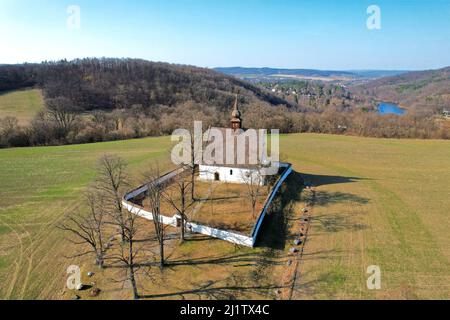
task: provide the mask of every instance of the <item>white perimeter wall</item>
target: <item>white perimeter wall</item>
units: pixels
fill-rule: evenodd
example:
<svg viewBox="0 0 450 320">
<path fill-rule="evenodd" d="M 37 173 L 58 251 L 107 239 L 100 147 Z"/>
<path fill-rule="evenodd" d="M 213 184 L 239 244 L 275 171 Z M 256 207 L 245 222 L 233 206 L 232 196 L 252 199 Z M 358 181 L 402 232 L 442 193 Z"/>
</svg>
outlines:
<svg viewBox="0 0 450 320">
<path fill-rule="evenodd" d="M 249 247 L 254 247 L 260 228 L 270 205 L 283 183 L 292 172 L 292 168 L 290 164 L 285 163 L 281 163 L 280 166 L 286 168 L 286 170 L 277 182 L 268 198 L 264 207 L 260 215 L 253 231 L 251 237 L 240 234 L 213 228 L 189 222 L 186 223 L 186 228 L 188 231 L 202 234 L 217 238 L 233 243 Z M 130 202 L 131 199 L 146 192 L 148 189 L 146 185 L 144 185 L 126 194 L 122 202 L 125 209 L 132 213 L 149 220 L 153 220 L 153 214 L 147 211 L 141 207 Z M 162 216 L 161 214 L 160 219 L 163 224 L 175 227 L 177 226 L 177 215 L 170 217 Z M 185 171 L 186 169 L 181 168 L 170 173 L 158 179 L 157 182 L 162 183 Z M 230 169 L 237 170 L 232 168 L 216 167 L 218 169 L 224 170 L 228 169 L 228 174 Z M 246 169 L 239 169 L 240 173 L 252 170 Z M 237 183 L 243 183 L 238 179 L 233 181 Z M 214 172 L 212 172 L 212 176 L 214 179 L 214 176 Z M 208 169 L 207 174 L 211 174 Z M 209 166 L 209 168 L 214 169 L 213 167 Z M 209 175 L 205 178 L 209 179 Z"/>
<path fill-rule="evenodd" d="M 239 234 L 223 230 L 221 230 L 205 226 L 190 222 L 186 222 L 185 225 L 186 231 L 193 233 L 198 233 L 217 238 L 236 244 L 251 247 L 254 245 L 252 237 L 246 236 Z M 129 202 L 124 201 L 123 204 L 126 209 L 130 212 L 143 218 L 149 220 L 153 220 L 153 215 L 152 213 Z M 178 216 L 169 217 L 161 215 L 160 220 L 163 224 L 168 225 L 173 227 L 177 227 L 177 220 Z"/>
</svg>

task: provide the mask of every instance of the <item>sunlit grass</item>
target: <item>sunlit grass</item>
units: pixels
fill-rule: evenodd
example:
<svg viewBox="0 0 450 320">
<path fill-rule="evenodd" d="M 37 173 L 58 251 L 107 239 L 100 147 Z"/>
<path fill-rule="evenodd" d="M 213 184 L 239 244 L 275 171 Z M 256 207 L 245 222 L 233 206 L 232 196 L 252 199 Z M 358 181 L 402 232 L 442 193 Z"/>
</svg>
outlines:
<svg viewBox="0 0 450 320">
<path fill-rule="evenodd" d="M 26 89 L 24 90 L 18 90 L 0 94 L 0 118 L 8 116 L 16 117 L 21 125 L 27 125 L 36 114 L 44 108 L 44 102 L 41 90 L 35 89 Z"/>
<path fill-rule="evenodd" d="M 450 141 L 393 140 L 307 134 L 281 136 L 281 151 L 296 170 L 316 184 L 320 198 L 313 212 L 312 228 L 303 260 L 300 266 L 299 289 L 294 295 L 295 299 L 310 298 L 449 298 L 450 262 L 450 221 L 447 216 L 450 211 L 450 170 Z M 157 163 L 163 166 L 169 163 L 170 138 L 164 137 L 97 144 L 0 150 L 0 193 L 2 200 L 0 208 L 0 298 L 48 298 L 59 299 L 64 297 L 65 270 L 70 263 L 82 263 L 84 270 L 90 267 L 88 260 L 64 260 L 64 254 L 73 250 L 55 226 L 69 213 L 78 209 L 85 187 L 94 179 L 96 162 L 105 153 L 116 153 L 127 161 L 136 186 L 142 182 L 142 174 Z M 166 271 L 156 283 L 141 279 L 142 290 L 148 293 L 169 293 L 199 287 L 212 280 L 217 287 L 232 286 L 252 287 L 254 274 L 263 275 L 261 281 L 278 284 L 286 270 L 286 252 L 292 245 L 288 239 L 285 251 L 276 250 L 236 248 L 231 244 L 218 240 L 202 240 L 184 243 L 180 248 L 174 240 L 168 248 L 169 261 L 195 260 L 198 264 L 177 266 Z M 369 291 L 366 286 L 366 270 L 369 265 L 380 265 L 382 272 L 382 291 Z M 129 298 L 129 292 L 118 290 L 106 280 L 110 277 L 105 270 L 97 279 L 104 289 L 103 298 Z M 265 298 L 274 291 L 243 290 L 234 292 L 237 297 L 250 298 Z M 260 260 L 269 254 L 277 264 L 260 264 Z M 228 263 L 208 262 L 225 257 L 235 257 Z M 294 207 L 297 213 L 304 205 L 300 200 Z M 167 298 L 181 298 L 175 295 Z"/>
</svg>

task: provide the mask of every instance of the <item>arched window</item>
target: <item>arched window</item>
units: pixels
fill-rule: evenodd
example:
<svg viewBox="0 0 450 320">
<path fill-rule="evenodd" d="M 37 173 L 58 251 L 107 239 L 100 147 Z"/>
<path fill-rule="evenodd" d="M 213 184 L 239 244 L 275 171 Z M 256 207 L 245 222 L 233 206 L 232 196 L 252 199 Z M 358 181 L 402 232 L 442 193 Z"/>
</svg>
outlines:
<svg viewBox="0 0 450 320">
<path fill-rule="evenodd" d="M 234 175 L 233 174 L 233 170 L 230 170 L 230 176 Z"/>
</svg>

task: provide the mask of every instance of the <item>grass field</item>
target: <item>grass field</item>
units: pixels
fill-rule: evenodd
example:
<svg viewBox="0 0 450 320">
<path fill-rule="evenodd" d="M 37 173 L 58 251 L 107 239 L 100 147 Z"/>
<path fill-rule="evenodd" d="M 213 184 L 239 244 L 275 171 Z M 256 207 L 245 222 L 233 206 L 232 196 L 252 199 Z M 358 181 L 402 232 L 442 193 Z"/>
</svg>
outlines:
<svg viewBox="0 0 450 320">
<path fill-rule="evenodd" d="M 318 186 L 318 198 L 305 260 L 301 268 L 303 277 L 297 297 L 332 298 L 450 298 L 450 221 L 449 217 L 450 211 L 450 141 L 413 141 L 366 139 L 334 136 L 307 135 L 303 136 L 290 136 L 283 139 L 283 150 L 298 150 L 287 155 L 296 165 L 297 170 L 310 175 L 310 179 Z M 368 292 L 365 285 L 366 269 L 369 265 L 379 265 L 382 272 L 382 291 Z"/>
<path fill-rule="evenodd" d="M 315 185 L 317 194 L 316 204 L 312 212 L 312 224 L 303 257 L 300 261 L 293 299 L 308 299 L 439 298 L 450 299 L 450 169 L 450 141 L 391 140 L 322 135 L 304 134 L 281 136 L 281 150 L 287 160 L 293 163 L 294 169 Z M 0 298 L 65 298 L 65 270 L 71 263 L 89 267 L 89 261 L 63 258 L 64 254 L 73 250 L 55 226 L 70 211 L 76 209 L 85 187 L 93 179 L 96 160 L 104 153 L 117 153 L 129 162 L 132 174 L 136 177 L 155 161 L 166 163 L 170 146 L 169 138 L 147 139 L 76 146 L 0 150 L 0 192 L 2 201 L 0 214 Z M 218 297 L 257 298 L 275 298 L 274 288 L 283 287 L 283 280 L 288 272 L 286 264 L 292 235 L 288 231 L 287 242 L 282 248 L 241 249 L 222 241 L 199 238 L 180 247 L 174 242 L 169 243 L 169 260 L 178 263 L 163 273 L 157 283 L 141 281 L 145 293 L 154 294 L 149 298 L 211 298 Z M 102 284 L 102 298 L 130 298 L 129 293 L 107 282 L 107 276 L 100 272 L 95 281 Z M 382 273 L 382 290 L 369 291 L 366 286 L 366 268 L 371 265 L 379 265 Z M 304 206 L 304 198 L 291 196 L 295 214 Z M 290 230 L 295 226 L 295 218 L 289 221 Z M 297 192 L 296 185 L 290 185 L 290 192 Z"/>
<path fill-rule="evenodd" d="M 38 112 L 44 108 L 44 103 L 42 93 L 39 89 L 29 89 L 23 90 L 13 91 L 5 93 L 0 93 L 0 118 L 8 116 L 16 117 L 19 121 L 19 125 L 26 125 L 36 114 Z"/>
</svg>

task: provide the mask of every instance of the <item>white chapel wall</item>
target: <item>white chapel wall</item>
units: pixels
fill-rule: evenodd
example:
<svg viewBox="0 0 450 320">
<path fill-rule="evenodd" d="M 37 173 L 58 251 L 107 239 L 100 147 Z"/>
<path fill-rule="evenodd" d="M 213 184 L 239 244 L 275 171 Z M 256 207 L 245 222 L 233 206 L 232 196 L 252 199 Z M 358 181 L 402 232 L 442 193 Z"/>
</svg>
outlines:
<svg viewBox="0 0 450 320">
<path fill-rule="evenodd" d="M 257 169 L 239 168 L 228 167 L 205 165 L 199 165 L 199 180 L 206 181 L 216 181 L 216 172 L 219 176 L 219 181 L 227 183 L 237 183 L 241 184 L 246 183 L 245 177 L 248 175 L 253 175 L 253 181 L 257 182 L 260 175 Z M 260 177 L 262 186 L 265 182 L 264 177 Z"/>
</svg>

